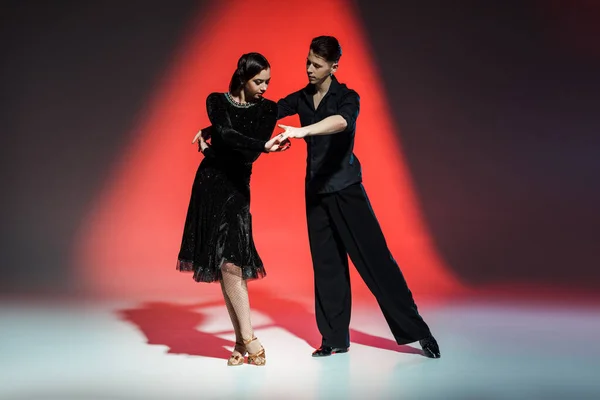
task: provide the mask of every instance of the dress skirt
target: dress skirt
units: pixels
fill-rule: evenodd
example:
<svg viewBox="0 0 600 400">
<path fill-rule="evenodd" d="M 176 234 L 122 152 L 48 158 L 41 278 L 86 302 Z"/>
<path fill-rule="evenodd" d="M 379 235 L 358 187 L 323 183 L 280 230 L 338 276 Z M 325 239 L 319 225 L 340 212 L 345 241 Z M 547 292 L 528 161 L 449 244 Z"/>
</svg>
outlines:
<svg viewBox="0 0 600 400">
<path fill-rule="evenodd" d="M 255 247 L 252 232 L 252 217 L 250 213 L 250 178 L 252 165 L 229 160 L 227 161 L 214 158 L 204 158 L 197 171 L 192 188 L 191 197 L 184 226 L 182 242 L 177 262 L 177 270 L 193 273 L 193 279 L 198 282 L 216 282 L 222 279 L 221 266 L 225 263 L 232 263 L 241 268 L 242 278 L 247 280 L 263 278 L 266 274 L 262 261 Z"/>
</svg>

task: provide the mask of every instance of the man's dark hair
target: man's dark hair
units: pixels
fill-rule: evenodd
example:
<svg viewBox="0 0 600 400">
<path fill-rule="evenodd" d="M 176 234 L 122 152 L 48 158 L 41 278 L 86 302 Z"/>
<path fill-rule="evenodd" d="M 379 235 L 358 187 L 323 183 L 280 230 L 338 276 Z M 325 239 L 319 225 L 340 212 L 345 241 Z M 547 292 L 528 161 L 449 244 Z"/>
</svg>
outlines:
<svg viewBox="0 0 600 400">
<path fill-rule="evenodd" d="M 338 41 L 335 37 L 331 36 L 320 36 L 313 39 L 311 43 L 310 48 L 314 53 L 329 62 L 338 62 L 342 54 L 342 50 L 340 45 Z"/>
</svg>

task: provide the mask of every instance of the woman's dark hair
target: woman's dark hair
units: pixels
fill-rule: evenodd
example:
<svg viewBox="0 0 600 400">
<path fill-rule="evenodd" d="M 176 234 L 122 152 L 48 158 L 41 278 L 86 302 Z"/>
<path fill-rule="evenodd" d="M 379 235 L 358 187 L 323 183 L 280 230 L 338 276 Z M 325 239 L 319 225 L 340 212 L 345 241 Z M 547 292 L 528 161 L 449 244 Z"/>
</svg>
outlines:
<svg viewBox="0 0 600 400">
<path fill-rule="evenodd" d="M 238 62 L 236 71 L 234 72 L 229 85 L 229 92 L 234 93 L 241 89 L 247 81 L 265 69 L 270 68 L 270 64 L 264 56 L 258 53 L 248 53 L 241 56 Z"/>
<path fill-rule="evenodd" d="M 335 37 L 331 36 L 320 36 L 313 39 L 311 43 L 310 48 L 314 53 L 329 62 L 338 62 L 342 55 L 342 50 L 340 45 L 338 41 Z"/>
</svg>

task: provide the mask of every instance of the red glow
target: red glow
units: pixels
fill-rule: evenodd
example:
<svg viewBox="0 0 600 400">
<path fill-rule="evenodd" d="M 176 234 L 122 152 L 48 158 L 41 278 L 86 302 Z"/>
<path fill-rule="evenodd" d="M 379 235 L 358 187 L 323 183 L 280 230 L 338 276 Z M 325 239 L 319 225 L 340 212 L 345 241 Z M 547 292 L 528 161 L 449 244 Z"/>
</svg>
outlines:
<svg viewBox="0 0 600 400">
<path fill-rule="evenodd" d="M 338 37 L 344 49 L 337 77 L 361 94 L 361 113 L 359 117 L 355 152 L 363 165 L 364 183 L 393 254 L 402 268 L 414 293 L 448 293 L 461 288 L 436 252 L 421 216 L 411 180 L 388 108 L 385 90 L 351 4 L 341 1 L 318 1 L 319 12 L 329 15 L 326 23 L 312 16 L 314 9 L 307 1 L 262 2 L 260 7 L 270 11 L 261 15 L 261 24 L 253 26 L 252 34 L 239 34 L 237 29 L 246 25 L 248 16 L 256 12 L 255 3 L 243 1 L 219 2 L 210 10 L 204 10 L 163 80 L 148 103 L 148 107 L 136 129 L 133 142 L 125 149 L 102 194 L 82 226 L 75 252 L 76 261 L 88 291 L 103 295 L 197 295 L 200 289 L 189 274 L 176 272 L 175 265 L 192 182 L 201 156 L 190 143 L 198 128 L 209 125 L 205 110 L 205 98 L 212 91 L 225 91 L 238 57 L 247 51 L 262 52 L 272 64 L 272 81 L 266 97 L 277 99 L 304 86 L 306 82 L 304 67 L 309 43 L 313 37 L 327 33 Z M 255 165 L 252 184 L 252 208 L 256 244 L 267 269 L 267 279 L 252 285 L 267 285 L 288 295 L 312 293 L 312 270 L 305 222 L 303 183 L 305 167 L 305 144 L 297 140 L 287 153 L 262 156 Z M 371 296 L 354 269 L 352 275 L 355 297 Z M 298 125 L 297 117 L 284 122 Z"/>
</svg>

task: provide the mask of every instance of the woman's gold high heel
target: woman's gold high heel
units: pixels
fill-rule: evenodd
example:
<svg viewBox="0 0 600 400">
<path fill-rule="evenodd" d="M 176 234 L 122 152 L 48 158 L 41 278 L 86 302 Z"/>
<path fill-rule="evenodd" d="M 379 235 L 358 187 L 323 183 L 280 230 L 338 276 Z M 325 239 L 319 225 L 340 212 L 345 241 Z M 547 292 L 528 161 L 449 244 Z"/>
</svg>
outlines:
<svg viewBox="0 0 600 400">
<path fill-rule="evenodd" d="M 248 351 L 248 364 L 250 364 L 258 366 L 264 366 L 266 363 L 266 358 L 265 349 L 264 349 L 261 344 L 261 348 L 258 352 L 254 353 L 251 353 L 248 349 L 249 344 L 257 339 L 256 337 L 252 337 L 254 338 L 248 340 L 244 340 L 244 345 L 246 346 L 246 350 Z"/>
<path fill-rule="evenodd" d="M 246 353 L 246 349 L 243 343 L 236 342 L 234 349 L 227 363 L 228 366 L 239 366 L 244 364 L 244 357 Z"/>
</svg>

